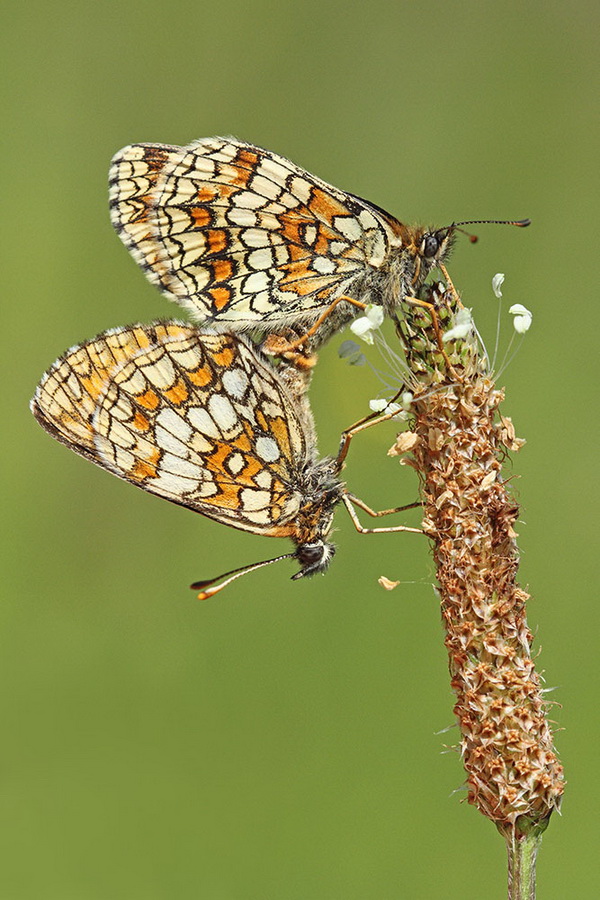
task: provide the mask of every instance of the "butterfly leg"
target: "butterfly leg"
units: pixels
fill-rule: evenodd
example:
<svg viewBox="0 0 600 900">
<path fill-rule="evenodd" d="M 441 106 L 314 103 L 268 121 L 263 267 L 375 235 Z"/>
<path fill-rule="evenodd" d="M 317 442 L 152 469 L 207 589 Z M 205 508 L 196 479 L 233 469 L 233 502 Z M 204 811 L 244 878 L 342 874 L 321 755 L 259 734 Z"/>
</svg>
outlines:
<svg viewBox="0 0 600 900">
<path fill-rule="evenodd" d="M 297 349 L 298 341 L 291 342 L 284 335 L 278 334 L 269 334 L 260 345 L 260 349 L 269 356 L 274 356 L 279 357 L 295 369 L 304 373 L 309 378 L 312 369 L 316 364 L 318 358 L 316 354 L 311 352 L 305 347 Z"/>
<path fill-rule="evenodd" d="M 439 263 L 439 267 L 447 283 L 454 300 L 457 306 L 462 309 L 464 307 L 460 299 L 460 297 L 453 283 L 445 266 L 441 263 Z"/>
<path fill-rule="evenodd" d="M 345 496 L 347 496 L 352 505 L 358 507 L 374 518 L 381 517 L 415 508 L 421 507 L 421 501 L 415 501 L 409 504 L 389 509 L 376 511 L 370 508 L 364 501 L 352 494 L 346 492 Z"/>
<path fill-rule="evenodd" d="M 366 308 L 366 304 L 345 295 L 336 298 L 317 319 L 313 324 L 302 336 L 291 342 L 286 340 L 283 336 L 277 335 L 272 335 L 265 341 L 264 348 L 267 352 L 273 355 L 285 355 L 290 354 L 304 346 L 309 339 L 317 333 L 322 325 L 341 302 L 346 302 L 356 307 L 363 312 Z"/>
<path fill-rule="evenodd" d="M 400 525 L 375 528 L 366 528 L 361 524 L 353 506 L 357 506 L 373 517 L 379 517 L 422 505 L 417 502 L 393 509 L 380 511 L 374 511 L 362 501 L 348 493 L 344 493 L 341 499 L 347 509 L 353 523 L 357 531 L 362 534 L 379 533 L 405 532 L 425 534 L 424 529 Z"/>
<path fill-rule="evenodd" d="M 356 434 L 382 422 L 387 421 L 391 419 L 398 414 L 397 408 L 395 411 L 387 413 L 373 412 L 364 417 L 356 422 L 342 433 L 341 437 L 340 446 L 336 460 L 336 471 L 339 472 L 343 467 L 349 448 L 352 439 Z M 397 393 L 390 399 L 389 404 L 394 403 L 406 389 L 404 384 Z"/>
</svg>

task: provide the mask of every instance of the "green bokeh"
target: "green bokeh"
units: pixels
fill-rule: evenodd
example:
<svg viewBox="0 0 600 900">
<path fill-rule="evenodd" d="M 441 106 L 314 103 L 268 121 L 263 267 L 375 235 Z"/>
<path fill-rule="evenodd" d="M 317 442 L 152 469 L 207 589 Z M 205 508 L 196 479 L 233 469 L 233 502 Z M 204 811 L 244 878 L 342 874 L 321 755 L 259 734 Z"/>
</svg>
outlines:
<svg viewBox="0 0 600 900">
<path fill-rule="evenodd" d="M 444 224 L 463 218 L 531 216 L 531 229 L 481 227 L 476 248 L 461 240 L 450 271 L 492 345 L 497 307 L 489 286 L 494 272 L 506 272 L 505 303 L 523 302 L 534 311 L 534 327 L 505 375 L 506 411 L 529 442 L 510 467 L 521 504 L 522 581 L 533 594 L 528 616 L 543 652 L 538 662 L 561 705 L 552 709 L 568 782 L 563 817 L 552 820 L 539 857 L 539 895 L 545 899 L 597 896 L 597 642 L 596 553 L 589 547 L 598 514 L 593 494 L 597 441 L 592 403 L 597 347 L 598 68 L 596 3 L 486 2 L 407 3 L 269 2 L 77 3 L 7 3 L 3 17 L 4 66 L 3 247 L 4 511 L 1 679 L 3 735 L 0 757 L 1 900 L 324 900 L 504 897 L 504 850 L 493 826 L 451 792 L 464 781 L 459 758 L 441 751 L 457 734 L 435 734 L 453 721 L 445 653 L 426 543 L 411 535 L 359 536 L 339 512 L 338 554 L 327 577 L 291 584 L 289 563 L 254 574 L 211 602 L 197 603 L 187 583 L 286 549 L 288 545 L 234 532 L 130 488 L 49 440 L 26 409 L 41 372 L 67 347 L 112 326 L 180 314 L 141 276 L 108 223 L 106 173 L 111 154 L 135 140 L 181 143 L 212 134 L 232 134 L 280 152 L 331 182 L 371 199 L 405 220 Z M 337 340 L 323 352 L 312 393 L 322 452 L 335 451 L 340 430 L 364 413 L 380 386 L 367 370 L 348 368 L 336 357 Z M 346 475 L 354 490 L 375 506 L 412 501 L 415 479 L 385 454 L 395 430 L 382 425 L 355 442 Z M 376 585 L 381 573 L 404 583 L 389 594 Z"/>
</svg>

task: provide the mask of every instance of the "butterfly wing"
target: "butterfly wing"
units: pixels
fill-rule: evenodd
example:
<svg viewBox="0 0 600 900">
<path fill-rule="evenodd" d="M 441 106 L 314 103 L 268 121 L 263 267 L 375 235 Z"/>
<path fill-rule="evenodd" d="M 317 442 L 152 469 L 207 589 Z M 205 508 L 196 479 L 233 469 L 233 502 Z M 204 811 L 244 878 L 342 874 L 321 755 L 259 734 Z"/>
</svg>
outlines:
<svg viewBox="0 0 600 900">
<path fill-rule="evenodd" d="M 219 521 L 244 530 L 276 536 L 294 535 L 293 520 L 304 501 L 300 474 L 314 458 L 314 436 L 289 396 L 278 374 L 250 343 L 231 335 L 203 334 L 184 324 L 169 322 L 115 329 L 68 351 L 42 378 L 32 402 L 32 412 L 50 435 L 100 466 L 146 490 Z"/>
<path fill-rule="evenodd" d="M 337 297 L 347 293 L 361 300 L 368 288 L 368 277 L 386 261 L 390 244 L 396 241 L 392 217 L 316 178 L 283 157 L 257 147 L 231 139 L 211 138 L 180 148 L 164 145 L 139 144 L 126 147 L 112 159 L 110 200 L 113 225 L 138 263 L 169 297 L 190 310 L 198 320 L 210 320 L 218 329 L 260 327 L 269 331 L 286 324 L 311 323 Z"/>
</svg>

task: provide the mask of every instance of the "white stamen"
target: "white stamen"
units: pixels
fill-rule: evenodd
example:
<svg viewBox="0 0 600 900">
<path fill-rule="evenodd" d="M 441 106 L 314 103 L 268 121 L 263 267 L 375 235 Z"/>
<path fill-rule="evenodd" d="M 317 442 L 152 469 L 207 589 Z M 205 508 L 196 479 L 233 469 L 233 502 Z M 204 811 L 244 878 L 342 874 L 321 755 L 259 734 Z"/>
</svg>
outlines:
<svg viewBox="0 0 600 900">
<path fill-rule="evenodd" d="M 526 307 L 521 304 L 515 304 L 509 309 L 509 313 L 514 315 L 513 325 L 515 330 L 518 333 L 523 334 L 528 331 L 532 323 L 532 313 Z"/>
<path fill-rule="evenodd" d="M 502 273 L 498 273 L 493 276 L 492 281 L 492 288 L 494 293 L 497 298 L 501 298 L 502 294 L 501 287 L 505 279 L 505 275 Z"/>
</svg>

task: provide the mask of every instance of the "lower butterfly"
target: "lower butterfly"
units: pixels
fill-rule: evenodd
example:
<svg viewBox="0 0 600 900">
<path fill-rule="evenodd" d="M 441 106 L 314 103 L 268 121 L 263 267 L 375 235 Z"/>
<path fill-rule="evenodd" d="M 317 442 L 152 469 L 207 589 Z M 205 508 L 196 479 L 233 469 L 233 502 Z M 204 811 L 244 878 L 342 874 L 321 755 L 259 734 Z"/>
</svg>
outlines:
<svg viewBox="0 0 600 900">
<path fill-rule="evenodd" d="M 292 553 L 233 571 L 224 576 L 192 585 L 206 598 L 243 573 L 283 558 L 295 558 L 301 566 L 294 579 L 325 571 L 335 551 L 329 539 L 335 505 L 343 501 L 359 531 L 421 531 L 403 526 L 365 530 L 358 521 L 353 504 L 373 515 L 380 515 L 352 496 L 338 478 L 352 433 L 346 433 L 337 458 L 318 459 L 314 426 L 302 379 L 293 367 L 275 368 L 250 341 L 237 335 L 204 333 L 188 325 L 174 321 L 112 329 L 68 351 L 43 376 L 31 404 L 34 416 L 50 435 L 87 459 L 145 490 L 228 525 L 257 534 L 290 538 L 296 547 Z"/>
<path fill-rule="evenodd" d="M 442 267 L 459 224 L 433 230 L 405 225 L 374 204 L 331 186 L 283 157 L 250 144 L 227 138 L 206 138 L 184 147 L 159 144 L 136 144 L 125 147 L 113 159 L 110 171 L 110 206 L 113 225 L 136 261 L 168 297 L 189 310 L 196 320 L 217 331 L 258 330 L 274 334 L 287 327 L 314 337 L 311 345 L 315 348 L 369 304 L 381 305 L 389 316 L 405 298 L 416 297 L 431 269 Z M 506 224 L 527 225 L 529 219 Z"/>
</svg>

